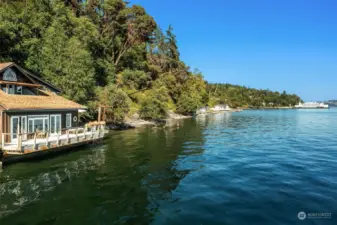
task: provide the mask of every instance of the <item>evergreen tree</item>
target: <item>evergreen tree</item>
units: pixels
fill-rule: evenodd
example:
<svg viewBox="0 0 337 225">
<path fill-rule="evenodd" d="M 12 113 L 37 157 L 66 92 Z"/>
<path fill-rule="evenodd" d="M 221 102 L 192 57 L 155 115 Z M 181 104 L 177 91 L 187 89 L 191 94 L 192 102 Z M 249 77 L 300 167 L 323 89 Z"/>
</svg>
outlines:
<svg viewBox="0 0 337 225">
<path fill-rule="evenodd" d="M 177 38 L 171 25 L 164 33 L 158 26 L 154 19 L 139 5 L 131 5 L 125 0 L 87 0 L 83 1 L 73 0 L 15 0 L 15 1 L 0 1 L 0 62 L 13 61 L 61 88 L 65 97 L 89 106 L 89 117 L 94 118 L 98 105 L 111 106 L 106 109 L 107 119 L 113 122 L 120 122 L 130 114 L 138 112 L 142 118 L 150 119 L 165 118 L 169 109 L 184 114 L 193 114 L 197 108 L 207 105 L 226 104 L 236 107 L 288 106 L 296 104 L 301 100 L 298 96 L 264 90 L 259 90 L 237 85 L 223 84 L 207 84 L 203 78 L 201 73 L 197 71 L 193 72 L 180 58 Z"/>
</svg>

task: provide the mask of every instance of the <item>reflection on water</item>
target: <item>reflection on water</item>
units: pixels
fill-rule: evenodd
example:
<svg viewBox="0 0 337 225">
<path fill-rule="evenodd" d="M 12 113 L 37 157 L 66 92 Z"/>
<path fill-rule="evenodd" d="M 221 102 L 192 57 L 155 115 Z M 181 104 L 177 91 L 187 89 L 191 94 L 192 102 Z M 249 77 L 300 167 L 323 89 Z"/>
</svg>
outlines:
<svg viewBox="0 0 337 225">
<path fill-rule="evenodd" d="M 112 133 L 108 140 L 102 146 L 91 146 L 85 149 L 42 161 L 12 165 L 0 174 L 0 224 L 85 224 L 236 224 L 301 224 L 296 215 L 299 211 L 332 213 L 333 217 L 328 220 L 306 220 L 307 224 L 336 224 L 337 206 L 337 182 L 336 178 L 337 164 L 337 110 L 315 111 L 275 110 L 273 111 L 247 111 L 239 113 L 224 113 L 202 116 L 192 119 L 177 121 L 166 127 L 151 127 Z"/>
<path fill-rule="evenodd" d="M 82 157 L 73 161 L 65 162 L 57 165 L 58 168 L 52 171 L 43 171 L 35 176 L 24 178 L 17 177 L 12 180 L 10 176 L 4 177 L 4 179 L 0 185 L 0 218 L 19 211 L 22 207 L 39 200 L 43 196 L 45 192 L 50 192 L 59 185 L 66 182 L 70 182 L 80 176 L 90 171 L 96 170 L 100 166 L 105 163 L 104 149 L 96 149 L 94 153 L 89 156 Z"/>
<path fill-rule="evenodd" d="M 88 149 L 44 161 L 31 163 L 13 165 L 7 168 L 1 176 L 1 210 L 2 224 L 22 223 L 29 220 L 31 224 L 51 223 L 56 224 L 91 224 L 113 222 L 113 224 L 133 223 L 142 224 L 150 223 L 156 215 L 169 216 L 159 210 L 162 201 L 175 201 L 179 199 L 171 199 L 171 193 L 188 173 L 198 168 L 178 168 L 180 154 L 187 156 L 202 154 L 203 146 L 202 130 L 197 126 L 193 120 L 182 120 L 168 127 L 146 128 L 113 133 L 108 141 L 101 148 Z M 186 124 L 194 128 L 190 130 L 184 129 Z M 36 215 L 35 211 L 40 213 Z"/>
</svg>

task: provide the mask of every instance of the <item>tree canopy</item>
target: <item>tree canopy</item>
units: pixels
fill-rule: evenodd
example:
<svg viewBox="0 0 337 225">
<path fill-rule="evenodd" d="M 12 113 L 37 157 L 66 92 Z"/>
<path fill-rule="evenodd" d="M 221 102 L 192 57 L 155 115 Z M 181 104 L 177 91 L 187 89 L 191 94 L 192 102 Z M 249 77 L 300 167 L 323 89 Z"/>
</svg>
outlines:
<svg viewBox="0 0 337 225">
<path fill-rule="evenodd" d="M 268 105 L 279 106 L 294 105 L 300 100 L 298 96 L 264 90 L 259 90 L 227 84 L 207 84 L 200 72 L 191 70 L 180 58 L 177 39 L 172 26 L 163 31 L 157 24 L 153 17 L 147 13 L 143 7 L 138 5 L 130 5 L 127 1 L 119 0 L 91 1 L 63 0 L 16 0 L 14 1 L 0 1 L 0 62 L 13 61 L 61 88 L 65 97 L 90 107 L 88 116 L 92 118 L 96 116 L 95 108 L 99 105 L 107 105 L 111 106 L 107 112 L 108 119 L 114 122 L 123 120 L 124 117 L 137 112 L 145 119 L 164 118 L 169 109 L 184 114 L 193 114 L 198 107 L 220 103 L 226 103 L 233 107 L 244 106 L 263 106 Z"/>
</svg>

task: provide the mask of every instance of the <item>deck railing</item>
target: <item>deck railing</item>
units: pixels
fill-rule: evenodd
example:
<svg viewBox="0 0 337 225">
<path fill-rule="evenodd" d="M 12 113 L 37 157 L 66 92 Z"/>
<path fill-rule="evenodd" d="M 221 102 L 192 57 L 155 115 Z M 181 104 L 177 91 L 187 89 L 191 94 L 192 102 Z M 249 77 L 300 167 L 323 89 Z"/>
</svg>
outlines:
<svg viewBox="0 0 337 225">
<path fill-rule="evenodd" d="M 55 136 L 56 138 L 56 146 L 60 146 L 61 144 L 60 140 L 65 138 L 67 144 L 69 144 L 74 137 L 78 143 L 80 137 L 84 138 L 84 140 L 91 140 L 96 137 L 100 137 L 105 131 L 105 127 L 104 123 L 99 125 L 80 127 L 76 127 L 58 130 L 56 133 L 51 133 L 50 131 L 46 132 L 22 133 L 18 132 L 19 133 L 2 133 L 1 141 L 1 145 L 2 149 L 8 151 L 12 150 L 7 150 L 6 146 L 15 146 L 17 147 L 11 151 L 22 151 L 23 144 L 28 141 L 33 140 L 33 149 L 36 150 L 37 142 L 43 140 L 48 148 L 50 148 L 50 144 L 52 141 L 55 142 Z M 13 141 L 13 136 L 15 138 Z"/>
</svg>

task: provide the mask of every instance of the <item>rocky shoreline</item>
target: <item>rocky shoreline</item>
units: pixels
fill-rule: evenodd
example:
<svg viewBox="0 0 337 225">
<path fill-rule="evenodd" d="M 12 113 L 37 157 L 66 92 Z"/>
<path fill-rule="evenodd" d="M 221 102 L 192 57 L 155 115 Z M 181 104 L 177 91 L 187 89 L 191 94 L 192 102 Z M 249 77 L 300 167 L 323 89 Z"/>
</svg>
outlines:
<svg viewBox="0 0 337 225">
<path fill-rule="evenodd" d="M 160 126 L 167 127 L 173 125 L 171 124 L 176 124 L 174 121 L 184 119 L 191 118 L 194 116 L 189 116 L 173 113 L 175 112 L 170 111 L 165 119 L 161 119 L 145 120 L 140 118 L 139 114 L 135 114 L 130 117 L 127 117 L 123 123 L 113 124 L 107 124 L 108 129 L 111 130 L 119 130 L 132 129 L 141 127 L 146 126 Z M 247 108 L 241 107 L 243 108 L 237 108 L 228 110 L 224 110 L 214 111 L 215 110 L 204 112 L 206 113 L 197 114 L 196 116 L 200 115 L 217 114 L 215 113 L 226 112 L 240 112 L 244 110 L 257 110 L 288 109 L 293 109 L 293 107 L 269 107 L 251 108 Z"/>
<path fill-rule="evenodd" d="M 126 118 L 124 122 L 123 123 L 115 124 L 107 124 L 108 129 L 111 130 L 120 130 L 137 128 L 145 126 L 158 126 L 160 125 L 165 126 L 169 126 L 174 123 L 172 122 L 174 121 L 183 119 L 192 118 L 192 116 L 188 116 L 174 113 L 175 112 L 169 112 L 166 119 L 162 119 L 146 120 L 140 118 L 138 114 L 134 114 L 133 116 Z"/>
</svg>

